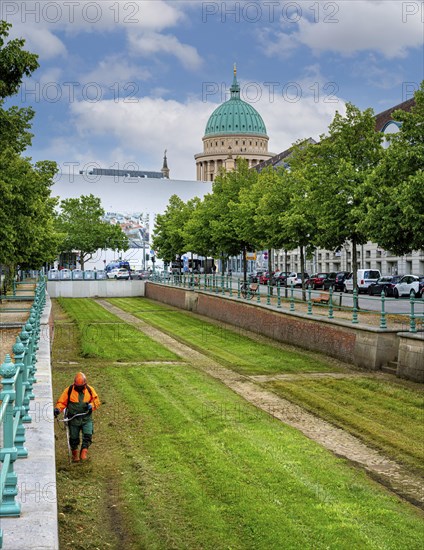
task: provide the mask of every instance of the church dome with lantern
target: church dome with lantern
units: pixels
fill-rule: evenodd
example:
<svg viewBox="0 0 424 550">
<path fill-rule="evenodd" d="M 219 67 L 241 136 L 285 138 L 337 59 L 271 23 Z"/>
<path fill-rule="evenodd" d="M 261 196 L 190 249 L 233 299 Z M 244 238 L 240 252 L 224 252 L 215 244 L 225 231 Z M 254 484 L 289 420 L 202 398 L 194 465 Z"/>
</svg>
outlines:
<svg viewBox="0 0 424 550">
<path fill-rule="evenodd" d="M 268 152 L 268 137 L 265 124 L 261 116 L 254 107 L 240 98 L 240 87 L 237 80 L 236 66 L 234 69 L 233 83 L 230 89 L 230 98 L 212 112 L 207 123 L 203 139 L 204 149 L 203 153 L 195 155 L 197 171 L 197 180 L 212 181 L 222 168 L 230 169 L 234 167 L 237 157 L 245 158 L 251 167 L 264 160 L 271 158 L 273 154 Z"/>
</svg>

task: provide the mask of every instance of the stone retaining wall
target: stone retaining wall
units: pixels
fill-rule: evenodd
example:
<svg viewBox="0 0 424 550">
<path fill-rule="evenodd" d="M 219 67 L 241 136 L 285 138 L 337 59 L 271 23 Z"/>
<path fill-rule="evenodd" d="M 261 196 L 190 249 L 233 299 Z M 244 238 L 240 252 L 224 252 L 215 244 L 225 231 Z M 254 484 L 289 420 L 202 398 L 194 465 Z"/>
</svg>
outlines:
<svg viewBox="0 0 424 550">
<path fill-rule="evenodd" d="M 59 298 L 57 297 L 72 298 L 103 297 L 107 298 L 120 297 L 127 297 L 144 296 L 144 289 L 145 281 L 141 280 L 133 280 L 129 281 L 125 280 L 77 280 L 73 281 L 69 280 L 60 281 L 52 280 L 47 282 L 47 291 L 51 298 Z"/>
<path fill-rule="evenodd" d="M 399 351 L 397 372 L 397 376 L 418 382 L 424 383 L 424 334 L 422 333 L 417 334 L 407 333 L 399 333 Z"/>
<path fill-rule="evenodd" d="M 341 360 L 369 370 L 379 370 L 390 362 L 397 361 L 400 347 L 398 332 L 362 325 L 354 325 L 346 321 L 325 318 L 301 313 L 278 310 L 273 306 L 267 306 L 202 292 L 156 284 L 146 283 L 145 297 L 187 310 L 281 341 L 314 351 L 318 351 Z M 412 360 L 421 365 L 424 355 L 424 339 L 419 337 L 414 340 L 414 346 L 403 344 L 402 361 L 402 371 L 404 376 L 418 381 L 420 367 L 409 365 Z"/>
</svg>

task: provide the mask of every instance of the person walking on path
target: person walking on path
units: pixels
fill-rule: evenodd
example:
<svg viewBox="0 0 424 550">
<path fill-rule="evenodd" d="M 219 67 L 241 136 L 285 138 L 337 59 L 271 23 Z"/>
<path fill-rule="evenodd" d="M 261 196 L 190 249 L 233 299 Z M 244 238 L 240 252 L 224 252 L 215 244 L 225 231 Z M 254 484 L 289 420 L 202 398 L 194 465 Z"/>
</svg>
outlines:
<svg viewBox="0 0 424 550">
<path fill-rule="evenodd" d="M 87 459 L 88 449 L 92 442 L 93 428 L 92 411 L 98 409 L 101 403 L 95 389 L 87 384 L 86 376 L 81 372 L 76 374 L 73 384 L 64 389 L 55 406 L 54 413 L 55 418 L 66 409 L 65 418 L 68 424 L 69 434 L 69 443 L 72 453 L 72 458 L 73 462 Z M 80 443 L 80 432 L 82 432 L 82 442 L 80 454 L 78 450 Z"/>
</svg>

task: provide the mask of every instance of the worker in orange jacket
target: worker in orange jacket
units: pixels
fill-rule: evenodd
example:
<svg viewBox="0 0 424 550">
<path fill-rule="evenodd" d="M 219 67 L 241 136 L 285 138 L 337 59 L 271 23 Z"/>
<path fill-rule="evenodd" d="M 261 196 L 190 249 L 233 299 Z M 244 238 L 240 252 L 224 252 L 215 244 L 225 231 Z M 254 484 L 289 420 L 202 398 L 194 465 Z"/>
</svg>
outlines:
<svg viewBox="0 0 424 550">
<path fill-rule="evenodd" d="M 97 394 L 93 387 L 89 386 L 85 375 L 81 371 L 75 376 L 74 383 L 65 389 L 58 400 L 54 412 L 55 419 L 66 408 L 66 414 L 69 430 L 69 442 L 72 453 L 72 458 L 73 462 L 87 459 L 88 449 L 92 442 L 93 428 L 92 411 L 98 409 L 101 403 Z M 80 454 L 78 451 L 80 443 L 80 432 L 82 432 L 82 442 Z"/>
</svg>

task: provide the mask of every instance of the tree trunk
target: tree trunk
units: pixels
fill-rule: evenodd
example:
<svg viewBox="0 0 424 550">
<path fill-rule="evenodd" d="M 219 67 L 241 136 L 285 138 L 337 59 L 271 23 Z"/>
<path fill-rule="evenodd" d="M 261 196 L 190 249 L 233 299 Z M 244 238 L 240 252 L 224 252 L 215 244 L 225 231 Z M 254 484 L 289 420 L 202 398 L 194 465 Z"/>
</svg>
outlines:
<svg viewBox="0 0 424 550">
<path fill-rule="evenodd" d="M 306 302 L 306 294 L 304 277 L 305 269 L 305 260 L 304 247 L 300 245 L 300 259 L 301 271 L 302 291 L 302 300 Z"/>
<path fill-rule="evenodd" d="M 357 294 L 357 307 L 359 310 L 359 294 L 357 276 L 358 265 L 357 258 L 357 243 L 355 239 L 353 239 L 352 242 L 352 259 L 353 281 L 353 290 L 355 290 L 356 288 Z"/>
<path fill-rule="evenodd" d="M 268 263 L 269 283 L 270 293 L 272 296 L 273 292 L 273 289 L 271 283 L 273 267 L 272 258 L 272 249 L 268 249 Z"/>
<path fill-rule="evenodd" d="M 245 284 L 247 281 L 247 251 L 246 247 L 243 247 L 243 280 Z"/>
</svg>

